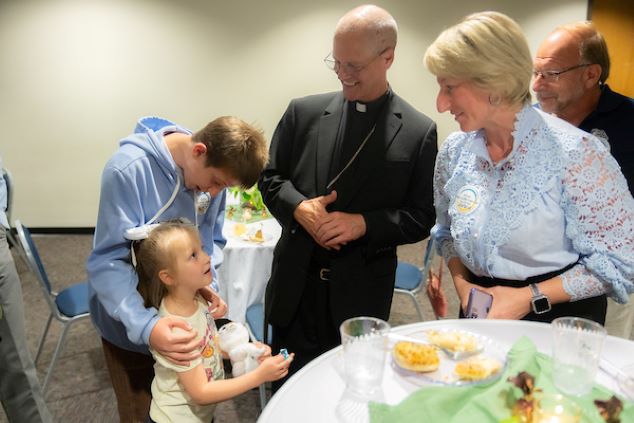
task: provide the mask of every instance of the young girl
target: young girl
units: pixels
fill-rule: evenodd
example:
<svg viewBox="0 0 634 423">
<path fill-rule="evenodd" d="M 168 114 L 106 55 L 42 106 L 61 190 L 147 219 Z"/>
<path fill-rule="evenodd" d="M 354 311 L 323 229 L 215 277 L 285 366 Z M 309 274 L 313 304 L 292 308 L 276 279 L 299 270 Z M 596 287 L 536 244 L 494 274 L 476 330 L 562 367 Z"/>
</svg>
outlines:
<svg viewBox="0 0 634 423">
<path fill-rule="evenodd" d="M 203 251 L 197 231 L 193 225 L 180 223 L 162 223 L 151 231 L 148 238 L 135 245 L 135 251 L 139 281 L 138 289 L 145 301 L 147 307 L 153 306 L 159 310 L 159 316 L 177 316 L 187 322 L 198 332 L 200 357 L 190 362 L 189 366 L 176 365 L 156 351 L 150 349 L 156 362 L 154 366 L 155 376 L 152 385 L 151 419 L 156 422 L 211 422 L 216 403 L 239 395 L 265 382 L 277 380 L 286 376 L 293 354 L 286 361 L 282 355 L 271 357 L 269 347 L 256 369 L 236 378 L 224 380 L 222 354 L 217 345 L 217 333 L 210 305 L 196 292 L 201 288 L 210 285 L 212 276 L 210 256 Z"/>
</svg>

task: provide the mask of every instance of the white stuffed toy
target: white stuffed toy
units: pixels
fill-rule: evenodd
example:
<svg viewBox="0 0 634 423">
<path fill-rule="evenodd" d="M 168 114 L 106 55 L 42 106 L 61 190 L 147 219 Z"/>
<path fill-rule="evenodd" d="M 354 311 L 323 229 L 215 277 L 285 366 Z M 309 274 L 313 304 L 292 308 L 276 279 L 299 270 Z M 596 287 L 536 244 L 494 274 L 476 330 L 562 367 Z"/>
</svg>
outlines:
<svg viewBox="0 0 634 423">
<path fill-rule="evenodd" d="M 246 373 L 258 367 L 259 364 L 257 360 L 265 351 L 265 347 L 258 347 L 249 341 L 249 336 L 247 328 L 243 324 L 236 322 L 230 322 L 221 327 L 218 332 L 219 336 L 219 347 L 228 354 L 232 365 L 232 375 L 236 377 Z"/>
</svg>

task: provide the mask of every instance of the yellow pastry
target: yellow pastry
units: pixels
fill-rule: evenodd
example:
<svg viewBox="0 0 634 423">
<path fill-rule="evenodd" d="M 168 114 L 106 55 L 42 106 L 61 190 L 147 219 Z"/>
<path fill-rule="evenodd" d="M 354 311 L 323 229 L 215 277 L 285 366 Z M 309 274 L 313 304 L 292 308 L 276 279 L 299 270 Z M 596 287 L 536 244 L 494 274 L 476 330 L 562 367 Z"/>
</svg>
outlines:
<svg viewBox="0 0 634 423">
<path fill-rule="evenodd" d="M 398 365 L 405 369 L 420 372 L 429 372 L 434 371 L 438 368 L 440 361 L 437 350 L 434 346 L 425 344 L 406 341 L 401 341 L 396 343 L 393 349 L 393 355 Z"/>
<path fill-rule="evenodd" d="M 261 229 L 258 229 L 253 237 L 253 241 L 258 242 L 263 242 L 264 240 L 264 238 L 263 233 Z"/>
<path fill-rule="evenodd" d="M 457 363 L 454 369 L 454 373 L 458 376 L 459 379 L 469 381 L 475 381 L 485 379 L 498 372 L 501 367 L 501 363 L 497 360 L 490 358 L 480 356 L 476 356 Z"/>
<path fill-rule="evenodd" d="M 470 352 L 478 350 L 478 346 L 476 338 L 471 334 L 459 331 L 440 331 L 428 330 L 427 335 L 428 341 L 441 348 L 454 352 Z"/>
</svg>

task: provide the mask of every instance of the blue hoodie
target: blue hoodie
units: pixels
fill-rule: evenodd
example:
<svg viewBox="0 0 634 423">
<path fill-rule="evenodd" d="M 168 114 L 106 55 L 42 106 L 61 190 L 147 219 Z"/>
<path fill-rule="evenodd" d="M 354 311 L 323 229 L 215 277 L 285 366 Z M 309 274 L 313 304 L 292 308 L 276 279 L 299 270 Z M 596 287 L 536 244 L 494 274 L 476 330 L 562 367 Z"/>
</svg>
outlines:
<svg viewBox="0 0 634 423">
<path fill-rule="evenodd" d="M 208 209 L 196 215 L 195 198 L 198 193 L 184 187 L 181 169 L 175 163 L 163 139 L 164 134 L 175 132 L 191 134 L 190 131 L 159 117 L 147 117 L 139 120 L 133 134 L 121 140 L 120 147 L 107 163 L 102 174 L 100 202 L 92 252 L 87 263 L 91 317 L 102 337 L 121 348 L 148 354 L 149 336 L 158 319 L 157 309 L 144 307 L 143 300 L 136 288 L 138 279 L 130 260 L 130 242 L 123 237 L 125 230 L 145 224 L 168 202 L 175 188 L 179 174 L 181 182 L 174 201 L 157 220 L 158 222 L 183 217 L 198 223 L 204 250 L 210 255 L 213 265 L 217 268 L 223 261 L 222 249 L 227 240 L 222 236 L 226 191 L 211 199 Z M 215 271 L 212 286 L 217 285 Z"/>
</svg>

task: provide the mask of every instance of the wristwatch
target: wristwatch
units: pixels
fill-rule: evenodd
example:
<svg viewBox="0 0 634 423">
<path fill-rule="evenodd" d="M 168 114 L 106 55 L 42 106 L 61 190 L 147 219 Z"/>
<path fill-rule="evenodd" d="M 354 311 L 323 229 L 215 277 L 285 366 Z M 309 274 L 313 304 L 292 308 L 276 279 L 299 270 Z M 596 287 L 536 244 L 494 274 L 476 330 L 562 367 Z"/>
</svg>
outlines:
<svg viewBox="0 0 634 423">
<path fill-rule="evenodd" d="M 542 314 L 550 311 L 552 307 L 550 301 L 547 296 L 541 293 L 536 284 L 533 283 L 529 285 L 532 293 L 532 297 L 531 301 L 532 309 L 535 314 Z"/>
</svg>

